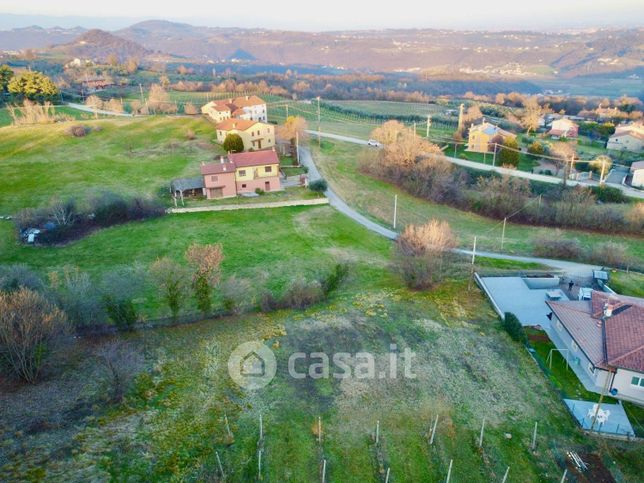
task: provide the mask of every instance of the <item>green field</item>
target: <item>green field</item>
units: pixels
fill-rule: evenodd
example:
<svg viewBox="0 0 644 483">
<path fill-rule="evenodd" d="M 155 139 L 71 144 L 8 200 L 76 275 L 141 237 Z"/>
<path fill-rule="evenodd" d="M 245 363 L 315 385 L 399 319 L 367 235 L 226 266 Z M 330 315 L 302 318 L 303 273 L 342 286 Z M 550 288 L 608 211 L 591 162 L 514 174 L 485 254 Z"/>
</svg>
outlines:
<svg viewBox="0 0 644 483">
<path fill-rule="evenodd" d="M 391 224 L 393 217 L 393 203 L 394 195 L 398 195 L 398 222 L 400 227 L 410 223 L 419 223 L 435 218 L 448 221 L 459 238 L 460 246 L 471 247 L 476 235 L 478 249 L 494 251 L 501 251 L 502 222 L 459 210 L 448 206 L 435 204 L 412 196 L 388 183 L 375 179 L 359 171 L 360 151 L 365 148 L 348 143 L 323 140 L 320 149 L 315 142 L 311 143 L 314 155 L 323 175 L 342 198 L 363 213 L 384 224 Z M 541 235 L 560 233 L 556 229 L 507 223 L 504 247 L 505 252 L 519 254 L 530 254 L 533 249 L 533 239 Z M 574 230 L 564 230 L 562 236 L 577 238 L 583 246 L 589 248 L 595 243 L 615 241 L 626 244 L 631 255 L 641 262 L 644 260 L 644 243 L 641 238 L 634 236 L 606 235 Z"/>
<path fill-rule="evenodd" d="M 110 190 L 127 194 L 156 194 L 167 190 L 172 178 L 198 175 L 200 163 L 209 161 L 222 150 L 213 142 L 213 126 L 201 117 L 190 118 L 148 117 L 150 118 L 100 120 L 85 122 L 94 130 L 84 137 L 76 139 L 66 133 L 69 123 L 47 125 L 0 128 L 0 160 L 3 182 L 0 188 L 0 214 L 12 214 L 21 208 L 42 206 L 54 197 L 75 197 L 85 199 L 101 190 Z M 187 139 L 186 134 L 190 130 L 197 136 L 194 140 Z"/>
<path fill-rule="evenodd" d="M 67 116 L 73 118 L 77 120 L 92 120 L 96 117 L 93 114 L 77 110 L 70 107 L 64 106 L 55 106 L 54 110 L 55 114 L 60 115 Z M 0 128 L 6 126 L 10 126 L 13 122 L 11 117 L 7 108 L 0 108 Z M 105 117 L 104 115 L 99 117 Z"/>
<path fill-rule="evenodd" d="M 0 397 L 0 479 L 211 480 L 218 476 L 217 451 L 230 481 L 257 480 L 258 415 L 262 414 L 264 429 L 262 477 L 264 481 L 316 481 L 322 458 L 327 460 L 327 481 L 383 481 L 377 457 L 398 481 L 435 481 L 445 478 L 450 459 L 454 461 L 454 481 L 488 481 L 500 479 L 508 465 L 520 481 L 558 481 L 563 470 L 556 463 L 567 450 L 603 454 L 611 469 L 632 478 L 642 470 L 641 447 L 626 443 L 597 441 L 583 436 L 526 352 L 500 331 L 498 320 L 477 287 L 469 291 L 464 272 L 429 292 L 419 293 L 406 290 L 388 268 L 391 245 L 328 207 L 183 215 L 107 229 L 65 248 L 21 249 L 14 257 L 43 270 L 71 261 L 95 273 L 121 263 L 148 262 L 161 255 L 178 256 L 191 241 L 223 243 L 225 255 L 224 279 L 232 275 L 275 287 L 300 275 L 309 278 L 342 260 L 350 264 L 350 277 L 330 300 L 306 310 L 239 316 L 178 327 L 143 331 L 125 337 L 145 355 L 145 369 L 123 404 L 111 405 L 102 400 L 103 378 L 88 358 L 100 340 L 81 340 L 61 366 L 62 372 L 50 372 L 46 384 L 13 388 L 10 397 Z M 389 343 L 415 350 L 414 379 L 292 379 L 285 370 L 292 351 L 373 352 L 379 368 L 387 360 Z M 226 362 L 232 347 L 255 338 L 263 341 L 275 351 L 279 367 L 276 379 L 263 391 L 244 391 L 234 385 L 227 375 Z M 540 429 L 537 453 L 528 450 L 532 427 L 538 419 Z M 434 446 L 427 444 L 433 416 L 440 416 Z M 380 444 L 377 450 L 371 438 L 377 419 L 380 423 Z M 476 446 L 483 417 L 487 422 L 482 450 Z M 319 416 L 323 427 L 322 444 L 318 444 L 314 431 Z M 227 437 L 224 416 L 228 418 L 234 439 Z"/>
</svg>

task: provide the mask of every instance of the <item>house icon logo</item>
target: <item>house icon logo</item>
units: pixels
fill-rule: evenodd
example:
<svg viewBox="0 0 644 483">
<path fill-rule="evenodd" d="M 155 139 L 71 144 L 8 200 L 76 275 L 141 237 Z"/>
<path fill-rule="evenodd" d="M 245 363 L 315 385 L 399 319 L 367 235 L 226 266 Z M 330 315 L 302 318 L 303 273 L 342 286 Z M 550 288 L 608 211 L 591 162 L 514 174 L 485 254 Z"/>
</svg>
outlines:
<svg viewBox="0 0 644 483">
<path fill-rule="evenodd" d="M 264 344 L 260 341 L 250 341 L 237 346 L 231 354 L 228 361 L 228 370 L 230 376 L 236 384 L 243 388 L 252 390 L 262 388 L 269 384 L 275 375 L 276 371 L 276 361 L 274 353 Z"/>
</svg>

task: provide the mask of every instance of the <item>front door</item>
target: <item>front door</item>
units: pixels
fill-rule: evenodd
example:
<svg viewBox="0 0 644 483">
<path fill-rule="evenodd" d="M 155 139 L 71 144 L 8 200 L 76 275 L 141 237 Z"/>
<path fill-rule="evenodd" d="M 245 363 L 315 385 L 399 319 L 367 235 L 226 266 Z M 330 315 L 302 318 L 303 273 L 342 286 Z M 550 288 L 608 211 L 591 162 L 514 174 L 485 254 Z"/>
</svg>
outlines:
<svg viewBox="0 0 644 483">
<path fill-rule="evenodd" d="M 265 187 L 264 191 L 270 191 L 270 183 L 269 181 L 265 181 Z"/>
</svg>

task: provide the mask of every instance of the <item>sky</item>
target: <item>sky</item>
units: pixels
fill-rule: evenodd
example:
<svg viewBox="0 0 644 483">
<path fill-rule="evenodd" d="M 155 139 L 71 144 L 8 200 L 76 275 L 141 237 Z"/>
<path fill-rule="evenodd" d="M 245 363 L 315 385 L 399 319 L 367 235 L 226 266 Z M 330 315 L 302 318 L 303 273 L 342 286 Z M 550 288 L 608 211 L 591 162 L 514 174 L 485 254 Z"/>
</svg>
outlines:
<svg viewBox="0 0 644 483">
<path fill-rule="evenodd" d="M 117 29 L 144 19 L 164 19 L 215 27 L 262 27 L 276 29 L 315 31 L 347 29 L 392 28 L 441 28 L 495 30 L 502 29 L 541 29 L 548 30 L 590 27 L 631 27 L 644 25 L 644 0 L 546 0 L 519 2 L 515 0 L 461 0 L 450 2 L 431 0 L 396 0 L 392 2 L 355 0 L 246 0 L 242 2 L 230 2 L 229 7 L 220 0 L 186 0 L 170 2 L 143 0 L 110 0 L 106 2 L 95 2 L 84 0 L 0 0 L 0 30 L 36 24 L 45 27 L 57 26 L 68 27 L 77 26 Z"/>
</svg>

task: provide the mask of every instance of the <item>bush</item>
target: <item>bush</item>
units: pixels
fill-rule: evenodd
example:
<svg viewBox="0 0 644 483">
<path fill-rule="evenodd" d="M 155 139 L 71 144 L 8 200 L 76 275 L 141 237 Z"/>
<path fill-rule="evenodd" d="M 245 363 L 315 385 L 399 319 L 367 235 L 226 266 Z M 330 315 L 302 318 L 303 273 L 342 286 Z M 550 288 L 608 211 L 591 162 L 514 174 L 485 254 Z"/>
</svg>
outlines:
<svg viewBox="0 0 644 483">
<path fill-rule="evenodd" d="M 101 226 L 109 226 L 127 221 L 128 217 L 128 205 L 126 201 L 122 196 L 109 192 L 104 192 L 92 201 L 92 208 L 94 216 L 94 221 Z"/>
<path fill-rule="evenodd" d="M 237 134 L 232 133 L 227 135 L 223 143 L 223 147 L 226 152 L 238 153 L 244 151 L 244 146 L 242 138 Z"/>
<path fill-rule="evenodd" d="M 514 150 L 518 150 L 519 148 L 518 142 L 513 138 L 508 138 L 502 143 L 504 144 L 500 147 L 500 151 L 498 156 L 499 164 L 502 166 L 511 166 L 516 168 L 518 166 L 520 159 L 520 153 Z"/>
<path fill-rule="evenodd" d="M 539 237 L 533 241 L 533 252 L 536 256 L 549 258 L 572 259 L 580 259 L 582 256 L 582 249 L 578 239 L 570 239 L 558 237 Z"/>
<path fill-rule="evenodd" d="M 142 294 L 146 280 L 146 274 L 139 266 L 134 267 L 124 267 L 118 268 L 106 273 L 103 277 L 100 291 L 106 313 L 119 330 L 132 330 L 138 319 L 138 314 L 133 300 Z"/>
<path fill-rule="evenodd" d="M 327 296 L 332 292 L 336 290 L 348 274 L 349 270 L 348 266 L 345 264 L 336 264 L 331 272 L 321 281 L 321 285 L 324 295 Z"/>
<path fill-rule="evenodd" d="M 247 280 L 238 278 L 233 275 L 224 282 L 221 287 L 222 299 L 222 303 L 225 310 L 230 313 L 239 314 L 246 312 L 253 306 L 253 291 L 252 286 Z"/>
<path fill-rule="evenodd" d="M 194 131 L 192 129 L 188 129 L 185 134 L 186 139 L 188 140 L 192 140 L 196 139 L 196 135 Z"/>
<path fill-rule="evenodd" d="M 0 355 L 7 363 L 15 375 L 28 382 L 32 383 L 36 381 L 47 356 L 51 351 L 53 344 L 62 338 L 67 332 L 67 320 L 64 313 L 39 293 L 26 288 L 22 288 L 16 291 L 7 293 L 0 292 Z"/>
<path fill-rule="evenodd" d="M 87 135 L 90 131 L 90 128 L 86 126 L 80 125 L 74 125 L 69 127 L 66 131 L 68 135 L 75 137 L 83 137 Z"/>
<path fill-rule="evenodd" d="M 545 154 L 545 148 L 544 146 L 541 142 L 537 141 L 533 141 L 528 148 L 528 153 L 539 156 Z"/>
<path fill-rule="evenodd" d="M 138 315 L 133 302 L 131 299 L 120 300 L 111 295 L 105 295 L 104 300 L 105 308 L 109 317 L 118 329 L 124 331 L 132 330 L 138 319 Z"/>
<path fill-rule="evenodd" d="M 627 251 L 627 247 L 623 244 L 615 242 L 605 242 L 594 245 L 590 255 L 590 261 L 596 264 L 616 268 L 629 268 L 633 262 Z"/>
<path fill-rule="evenodd" d="M 606 203 L 626 203 L 628 200 L 627 196 L 620 189 L 612 187 L 601 185 L 603 186 L 595 186 L 591 187 L 592 192 L 599 201 Z"/>
<path fill-rule="evenodd" d="M 308 282 L 301 279 L 297 279 L 288 287 L 283 296 L 281 306 L 285 308 L 297 308 L 302 309 L 319 302 L 324 299 L 324 294 L 320 283 L 317 281 Z"/>
<path fill-rule="evenodd" d="M 11 265 L 4 265 L 0 266 L 0 291 L 5 292 L 13 292 L 25 288 L 34 291 L 41 291 L 45 288 L 43 282 L 39 275 L 26 265 L 22 264 L 15 264 Z"/>
<path fill-rule="evenodd" d="M 519 342 L 523 344 L 527 344 L 527 336 L 524 329 L 522 325 L 516 316 L 512 313 L 506 312 L 502 321 L 502 325 L 505 330 L 510 336 L 514 341 Z"/>
<path fill-rule="evenodd" d="M 325 192 L 328 189 L 328 185 L 325 179 L 319 179 L 314 181 L 309 184 L 309 189 L 314 192 L 321 193 Z"/>
<path fill-rule="evenodd" d="M 255 191 L 256 194 L 261 196 L 265 194 L 265 191 L 264 190 L 260 188 L 256 188 Z"/>
</svg>

